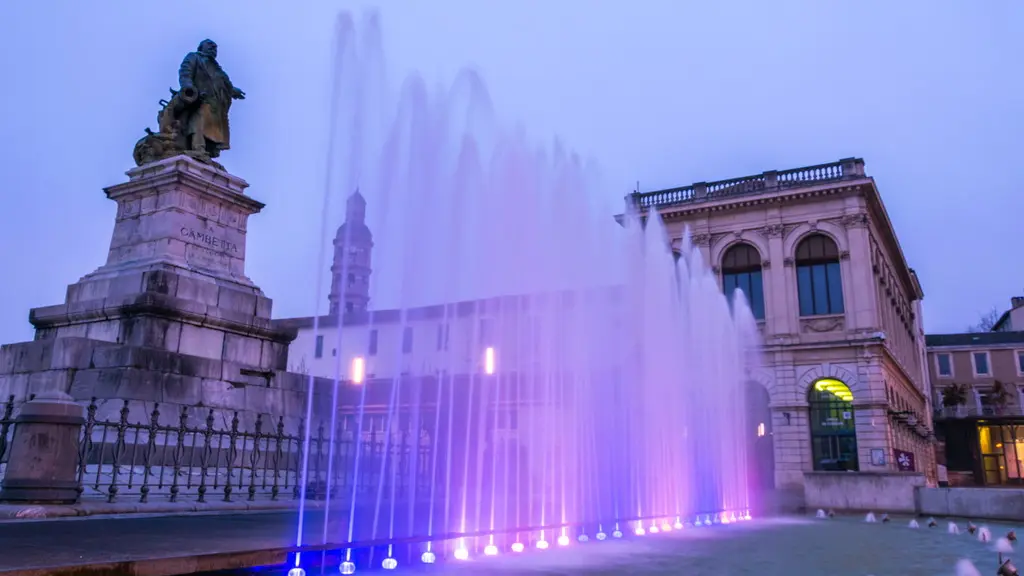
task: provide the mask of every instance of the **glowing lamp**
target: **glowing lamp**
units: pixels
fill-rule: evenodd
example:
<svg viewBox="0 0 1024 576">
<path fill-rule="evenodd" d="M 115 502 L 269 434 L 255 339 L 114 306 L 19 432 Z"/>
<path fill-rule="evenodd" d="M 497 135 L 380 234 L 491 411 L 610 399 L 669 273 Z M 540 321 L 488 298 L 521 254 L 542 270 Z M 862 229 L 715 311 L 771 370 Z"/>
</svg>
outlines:
<svg viewBox="0 0 1024 576">
<path fill-rule="evenodd" d="M 674 525 L 675 530 L 680 530 L 684 528 L 683 524 L 678 518 Z"/>
<path fill-rule="evenodd" d="M 352 359 L 350 371 L 350 379 L 355 384 L 362 384 L 365 377 L 365 359 L 357 356 Z"/>
<path fill-rule="evenodd" d="M 645 529 L 641 526 L 638 526 L 635 530 L 635 532 L 634 532 L 636 536 L 644 536 L 646 533 Z"/>
<path fill-rule="evenodd" d="M 746 520 L 750 520 L 753 518 L 748 510 L 745 514 L 744 519 Z"/>
<path fill-rule="evenodd" d="M 660 531 L 657 525 L 652 525 L 649 530 L 649 533 L 653 534 L 657 534 Z M 639 534 L 637 535 L 641 535 L 643 534 Z"/>
<path fill-rule="evenodd" d="M 434 553 L 430 551 L 425 551 L 421 556 L 421 561 L 425 564 L 432 564 L 436 562 L 436 557 Z"/>
<path fill-rule="evenodd" d="M 386 570 L 394 570 L 398 566 L 397 560 L 391 557 L 387 557 L 382 562 L 382 568 Z"/>
<path fill-rule="evenodd" d="M 524 552 L 525 547 L 522 542 L 517 541 L 511 545 L 511 550 L 516 553 Z"/>
<path fill-rule="evenodd" d="M 495 351 L 493 347 L 487 347 L 484 352 L 484 370 L 487 375 L 493 375 L 495 372 Z"/>
<path fill-rule="evenodd" d="M 569 538 L 567 535 L 563 534 L 557 538 L 557 541 L 558 545 L 563 546 L 567 546 L 570 542 Z"/>
<path fill-rule="evenodd" d="M 662 532 L 669 532 L 672 530 L 672 526 L 666 522 L 662 524 L 661 529 Z"/>
<path fill-rule="evenodd" d="M 607 535 L 603 532 L 598 532 L 596 535 L 597 540 L 602 541 L 604 541 L 607 537 Z"/>
<path fill-rule="evenodd" d="M 467 560 L 469 556 L 468 549 L 461 545 L 455 549 L 454 553 L 454 557 L 458 560 Z"/>
<path fill-rule="evenodd" d="M 302 568 L 296 567 L 288 570 L 288 576 L 306 576 L 306 571 Z"/>
<path fill-rule="evenodd" d="M 585 543 L 589 541 L 589 537 L 585 534 L 582 534 L 578 536 L 577 540 L 581 543 Z"/>
<path fill-rule="evenodd" d="M 536 547 L 541 550 L 545 550 L 549 547 L 549 543 L 545 540 L 540 540 L 536 542 Z"/>
<path fill-rule="evenodd" d="M 615 538 L 622 538 L 623 535 L 621 531 L 617 530 L 615 530 L 614 532 L 613 530 L 612 537 Z"/>
<path fill-rule="evenodd" d="M 356 569 L 355 564 L 350 561 L 345 561 L 339 566 L 339 570 L 340 574 L 346 575 L 350 575 L 355 573 Z"/>
<path fill-rule="evenodd" d="M 488 544 L 484 549 L 484 554 L 487 556 L 494 556 L 498 554 L 498 547 L 492 544 Z"/>
</svg>

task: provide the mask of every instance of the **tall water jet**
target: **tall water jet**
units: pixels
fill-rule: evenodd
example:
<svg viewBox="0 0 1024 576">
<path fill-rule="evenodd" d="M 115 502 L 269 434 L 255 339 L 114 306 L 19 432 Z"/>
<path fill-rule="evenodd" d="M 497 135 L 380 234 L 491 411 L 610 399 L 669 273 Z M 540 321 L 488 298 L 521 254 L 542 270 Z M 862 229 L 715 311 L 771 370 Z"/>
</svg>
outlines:
<svg viewBox="0 0 1024 576">
<path fill-rule="evenodd" d="M 391 541 L 401 540 L 421 547 L 409 556 L 431 564 L 445 554 L 462 560 L 474 554 L 578 542 L 633 533 L 749 520 L 753 503 L 747 455 L 756 427 L 747 419 L 745 393 L 749 373 L 758 367 L 759 330 L 742 293 L 724 295 L 717 279 L 686 232 L 675 255 L 660 217 L 627 209 L 620 228 L 610 221 L 615 193 L 603 184 L 598 170 L 559 142 L 547 147 L 533 143 L 524 131 L 501 126 L 480 75 L 462 72 L 449 88 L 437 88 L 413 75 L 394 93 L 387 86 L 378 20 L 371 16 L 359 27 L 345 14 L 334 71 L 342 119 L 329 122 L 340 150 L 331 165 L 332 195 L 347 196 L 357 188 L 366 200 L 366 216 L 375 234 L 373 308 L 392 311 L 367 313 L 339 345 L 336 382 L 345 381 L 342 369 L 358 358 L 365 373 L 386 372 L 389 378 L 342 390 L 337 408 L 356 446 L 325 468 L 343 477 L 348 510 L 335 541 L 346 545 L 345 562 L 355 563 L 351 550 L 367 540 L 390 542 L 381 548 L 389 567 L 397 562 Z M 434 354 L 417 353 L 425 340 Z"/>
</svg>

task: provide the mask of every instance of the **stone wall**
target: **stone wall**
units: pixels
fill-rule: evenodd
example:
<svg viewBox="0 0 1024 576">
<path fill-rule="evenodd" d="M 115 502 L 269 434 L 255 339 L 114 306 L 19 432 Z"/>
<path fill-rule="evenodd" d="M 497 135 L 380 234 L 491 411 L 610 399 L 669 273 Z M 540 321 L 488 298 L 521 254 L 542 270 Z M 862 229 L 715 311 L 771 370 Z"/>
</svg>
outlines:
<svg viewBox="0 0 1024 576">
<path fill-rule="evenodd" d="M 916 492 L 916 510 L 918 514 L 930 516 L 948 516 L 995 520 L 1024 521 L 1024 488 L 939 488 L 917 487 Z"/>
<path fill-rule="evenodd" d="M 925 486 L 925 476 L 921 473 L 881 472 L 807 472 L 804 476 L 804 496 L 806 509 L 814 509 L 911 513 L 916 511 L 915 498 L 915 489 Z"/>
</svg>

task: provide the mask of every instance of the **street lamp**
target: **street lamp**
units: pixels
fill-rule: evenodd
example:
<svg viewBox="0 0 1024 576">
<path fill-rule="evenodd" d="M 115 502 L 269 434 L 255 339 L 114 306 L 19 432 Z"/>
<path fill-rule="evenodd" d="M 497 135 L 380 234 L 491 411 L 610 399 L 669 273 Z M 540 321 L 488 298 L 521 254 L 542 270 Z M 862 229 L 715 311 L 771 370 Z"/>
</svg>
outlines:
<svg viewBox="0 0 1024 576">
<path fill-rule="evenodd" d="M 365 375 L 365 362 L 364 358 L 357 356 L 352 359 L 350 371 L 350 378 L 353 383 L 358 385 L 363 383 Z"/>
</svg>

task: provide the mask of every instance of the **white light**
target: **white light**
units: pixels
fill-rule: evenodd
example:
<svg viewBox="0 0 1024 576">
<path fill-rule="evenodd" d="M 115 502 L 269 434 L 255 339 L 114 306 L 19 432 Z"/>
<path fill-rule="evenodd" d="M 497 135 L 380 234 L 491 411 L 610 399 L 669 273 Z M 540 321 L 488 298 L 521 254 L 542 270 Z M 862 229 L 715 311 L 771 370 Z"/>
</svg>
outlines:
<svg viewBox="0 0 1024 576">
<path fill-rule="evenodd" d="M 596 535 L 597 540 L 602 541 L 606 539 L 607 535 L 603 532 L 598 532 Z"/>
<path fill-rule="evenodd" d="M 469 555 L 468 549 L 461 545 L 455 549 L 454 553 L 454 557 L 458 560 L 464 560 L 468 559 Z"/>
<path fill-rule="evenodd" d="M 351 381 L 355 384 L 362 384 L 365 376 L 365 360 L 361 357 L 354 357 L 351 363 L 350 376 Z"/>
<path fill-rule="evenodd" d="M 295 568 L 290 569 L 288 573 L 288 576 L 306 576 L 306 574 L 305 570 L 299 567 L 295 567 Z"/>
<path fill-rule="evenodd" d="M 765 436 L 765 425 L 763 422 L 758 424 L 757 429 L 757 437 L 761 437 Z"/>
<path fill-rule="evenodd" d="M 672 526 L 668 523 L 666 522 L 662 524 L 661 529 L 662 532 L 669 532 L 672 530 Z"/>
<path fill-rule="evenodd" d="M 484 552 L 485 556 L 494 556 L 498 554 L 498 547 L 492 544 L 490 544 L 485 547 Z"/>
<path fill-rule="evenodd" d="M 678 520 L 677 520 L 674 525 L 674 527 L 676 530 L 680 530 L 684 528 L 684 526 L 682 522 Z"/>
<path fill-rule="evenodd" d="M 567 546 L 570 542 L 569 538 L 567 535 L 563 534 L 557 538 L 557 541 L 558 545 L 563 546 Z"/>
<path fill-rule="evenodd" d="M 638 526 L 635 530 L 635 535 L 640 536 L 644 536 L 646 533 L 643 527 L 642 526 Z"/>
<path fill-rule="evenodd" d="M 545 540 L 540 540 L 536 543 L 536 547 L 541 550 L 545 550 L 549 547 L 549 543 Z"/>
<path fill-rule="evenodd" d="M 698 527 L 702 527 L 703 525 L 703 524 L 702 520 L 698 517 L 695 524 Z"/>
<path fill-rule="evenodd" d="M 521 542 L 517 541 L 511 545 L 511 550 L 516 553 L 518 553 L 522 552 L 525 548 L 524 544 Z"/>
<path fill-rule="evenodd" d="M 484 370 L 487 375 L 493 375 L 495 372 L 495 351 L 493 347 L 486 347 L 484 355 Z"/>
<path fill-rule="evenodd" d="M 434 553 L 430 551 L 425 551 L 421 556 L 421 561 L 426 564 L 432 564 L 436 562 L 436 557 Z"/>
<path fill-rule="evenodd" d="M 649 533 L 654 534 L 655 534 L 659 533 L 659 529 L 656 525 L 652 525 L 649 530 Z"/>
<path fill-rule="evenodd" d="M 386 570 L 394 570 L 398 566 L 397 560 L 391 557 L 387 557 L 382 562 L 382 568 Z"/>
<path fill-rule="evenodd" d="M 747 511 L 744 517 L 745 520 L 751 520 L 752 518 L 752 517 L 749 511 Z"/>
<path fill-rule="evenodd" d="M 582 534 L 578 536 L 577 540 L 581 543 L 585 543 L 589 541 L 589 537 L 585 534 Z"/>
<path fill-rule="evenodd" d="M 356 569 L 355 564 L 350 561 L 344 561 L 339 567 L 339 572 L 344 575 L 350 575 L 355 573 Z"/>
<path fill-rule="evenodd" d="M 615 530 L 614 532 L 613 530 L 612 537 L 615 538 L 622 538 L 623 535 L 621 531 L 617 530 Z"/>
</svg>

